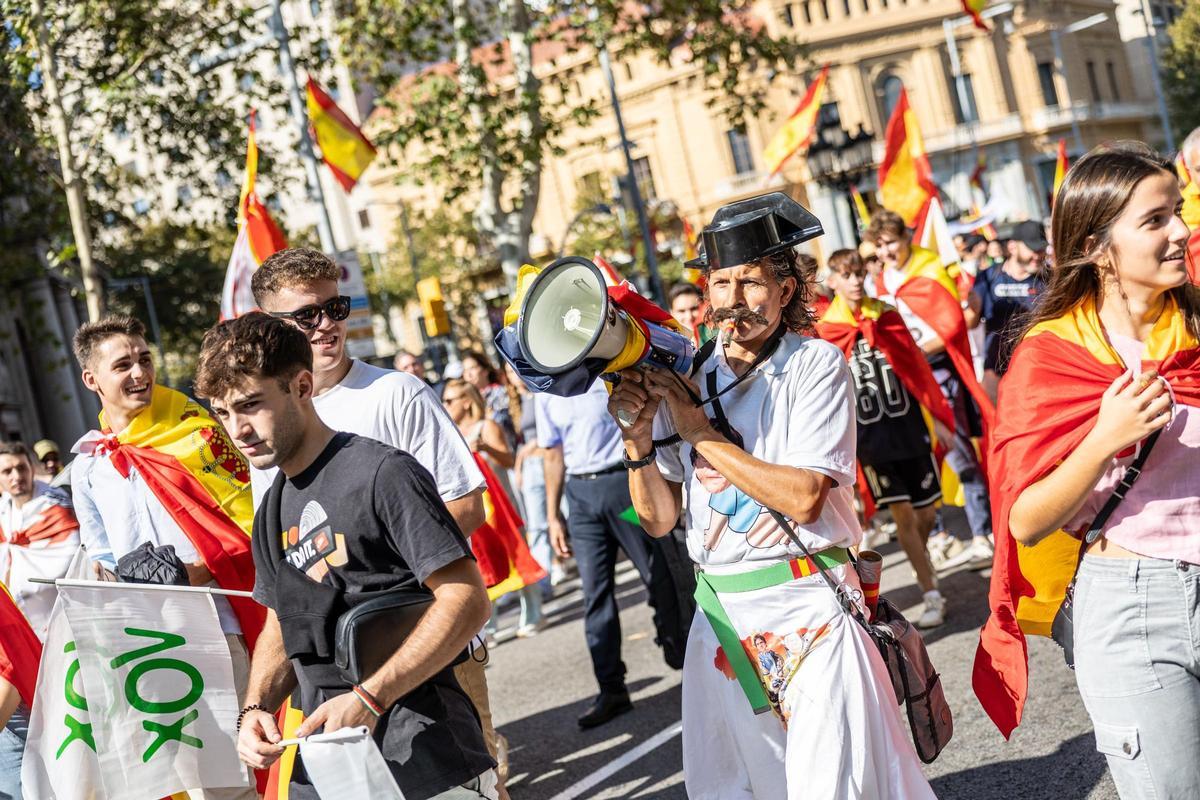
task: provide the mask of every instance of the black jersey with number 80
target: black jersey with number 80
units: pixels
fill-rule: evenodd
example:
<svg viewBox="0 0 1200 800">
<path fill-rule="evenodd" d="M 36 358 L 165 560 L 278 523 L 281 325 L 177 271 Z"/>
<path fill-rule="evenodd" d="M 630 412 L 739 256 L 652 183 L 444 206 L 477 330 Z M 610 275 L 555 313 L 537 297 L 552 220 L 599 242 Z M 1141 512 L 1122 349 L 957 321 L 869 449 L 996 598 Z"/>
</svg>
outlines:
<svg viewBox="0 0 1200 800">
<path fill-rule="evenodd" d="M 882 352 L 869 346 L 861 335 L 856 342 L 849 362 L 854 382 L 856 401 L 858 456 L 862 463 L 874 464 L 914 457 L 928 453 L 930 449 L 928 431 L 919 404 L 895 374 Z"/>
</svg>

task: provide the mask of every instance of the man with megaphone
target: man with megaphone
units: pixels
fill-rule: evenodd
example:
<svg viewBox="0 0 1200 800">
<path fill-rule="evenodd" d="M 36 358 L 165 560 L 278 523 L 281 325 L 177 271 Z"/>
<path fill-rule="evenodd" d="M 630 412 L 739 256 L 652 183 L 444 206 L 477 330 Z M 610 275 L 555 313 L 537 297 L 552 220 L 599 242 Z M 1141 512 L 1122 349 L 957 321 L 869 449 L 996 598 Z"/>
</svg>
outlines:
<svg viewBox="0 0 1200 800">
<path fill-rule="evenodd" d="M 702 233 L 703 255 L 688 264 L 705 272 L 710 319 L 723 333 L 696 356 L 691 376 L 647 363 L 622 372 L 608 409 L 620 421 L 632 500 L 645 530 L 656 537 L 669 533 L 680 515 L 686 485 L 688 550 L 698 567 L 697 611 L 689 634 L 683 680 L 684 775 L 691 798 L 933 798 L 900 718 L 888 671 L 872 641 L 839 602 L 839 593 L 861 608 L 860 584 L 847 552 L 863 538 L 853 507 L 856 447 L 854 395 L 845 359 L 833 345 L 803 334 L 812 329 L 811 286 L 797 262 L 796 245 L 821 234 L 820 221 L 784 194 L 774 193 L 724 206 Z M 760 666 L 768 661 L 783 666 L 766 677 Z"/>
</svg>

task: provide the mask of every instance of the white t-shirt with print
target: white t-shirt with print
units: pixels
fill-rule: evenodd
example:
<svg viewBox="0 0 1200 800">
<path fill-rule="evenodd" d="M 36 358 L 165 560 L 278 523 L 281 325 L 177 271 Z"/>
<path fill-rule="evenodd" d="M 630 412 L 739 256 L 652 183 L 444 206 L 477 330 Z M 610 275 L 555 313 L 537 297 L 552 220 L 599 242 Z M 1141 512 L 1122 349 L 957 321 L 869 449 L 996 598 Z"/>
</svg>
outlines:
<svg viewBox="0 0 1200 800">
<path fill-rule="evenodd" d="M 816 521 L 806 525 L 793 523 L 793 529 L 811 553 L 834 546 L 857 545 L 862 535 L 853 504 L 856 449 L 854 395 L 846 359 L 834 344 L 788 332 L 773 355 L 719 401 L 732 427 L 742 436 L 744 449 L 756 458 L 769 463 L 807 469 L 827 475 L 835 482 Z M 659 448 L 657 462 L 666 479 L 684 484 L 689 554 L 700 567 L 741 571 L 795 558 L 803 553 L 785 537 L 766 509 L 711 470 L 697 475 L 690 443 Z M 718 392 L 736 380 L 719 346 L 696 377 L 703 397 L 707 397 L 708 374 L 716 371 Z M 675 431 L 664 405 L 655 420 L 655 439 L 663 439 Z"/>
<path fill-rule="evenodd" d="M 314 397 L 314 406 L 321 420 L 334 431 L 345 431 L 376 440 L 408 452 L 431 473 L 443 501 L 454 500 L 484 486 L 484 480 L 462 435 L 430 388 L 418 378 L 410 374 L 376 367 L 355 359 L 350 370 L 339 384 Z M 255 508 L 274 481 L 277 469 L 259 470 L 251 468 L 251 474 Z"/>
</svg>

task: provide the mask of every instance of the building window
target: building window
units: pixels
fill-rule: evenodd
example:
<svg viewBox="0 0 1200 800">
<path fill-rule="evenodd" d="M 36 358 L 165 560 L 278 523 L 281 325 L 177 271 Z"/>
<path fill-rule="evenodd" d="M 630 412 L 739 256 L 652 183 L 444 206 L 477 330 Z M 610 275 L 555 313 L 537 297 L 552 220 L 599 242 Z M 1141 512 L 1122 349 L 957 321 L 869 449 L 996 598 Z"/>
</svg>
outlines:
<svg viewBox="0 0 1200 800">
<path fill-rule="evenodd" d="M 899 100 L 901 92 L 904 88 L 902 80 L 897 75 L 889 74 L 884 76 L 880 84 L 880 90 L 882 105 L 882 119 L 885 126 L 890 118 Z"/>
<path fill-rule="evenodd" d="M 581 176 L 577 182 L 577 191 L 580 196 L 599 200 L 603 198 L 603 184 L 600 172 L 590 172 Z"/>
<path fill-rule="evenodd" d="M 810 3 L 810 0 L 803 0 L 801 7 L 804 20 L 806 24 L 812 24 L 812 15 Z"/>
<path fill-rule="evenodd" d="M 755 172 L 755 167 L 748 137 L 744 129 L 730 129 L 726 134 L 732 158 L 735 174 L 742 175 Z"/>
<path fill-rule="evenodd" d="M 979 118 L 973 87 L 972 75 L 968 74 L 963 74 L 960 79 L 962 84 L 962 93 L 965 97 L 967 106 L 964 113 L 957 83 L 952 76 L 950 88 L 956 120 L 958 124 L 978 122 Z"/>
<path fill-rule="evenodd" d="M 869 13 L 870 9 L 869 0 L 862 0 L 862 9 L 864 13 Z"/>
<path fill-rule="evenodd" d="M 634 76 L 633 68 L 629 61 L 623 61 L 623 65 L 626 79 L 628 80 L 632 80 Z"/>
<path fill-rule="evenodd" d="M 843 4 L 844 14 L 847 18 L 851 16 L 851 7 L 850 0 L 843 0 Z"/>
<path fill-rule="evenodd" d="M 641 157 L 633 161 L 633 170 L 636 181 L 643 198 L 648 199 L 652 199 L 657 198 L 656 191 L 648 157 Z"/>
<path fill-rule="evenodd" d="M 1058 107 L 1059 101 L 1054 75 L 1055 69 L 1053 62 L 1038 62 L 1037 67 L 1038 74 L 1044 105 L 1048 107 Z"/>
<path fill-rule="evenodd" d="M 822 18 L 824 21 L 828 21 L 830 17 L 829 11 L 828 0 L 819 0 L 821 11 Z"/>
<path fill-rule="evenodd" d="M 1106 63 L 1106 70 L 1111 93 L 1112 97 L 1114 101 L 1120 101 L 1121 98 L 1114 64 L 1111 60 Z"/>
<path fill-rule="evenodd" d="M 795 28 L 794 14 L 792 5 L 790 3 L 782 6 L 780 17 L 784 25 L 790 28 Z"/>
<path fill-rule="evenodd" d="M 367 209 L 360 209 L 358 212 L 358 221 L 361 229 L 366 230 L 371 227 L 371 223 L 369 213 Z"/>
<path fill-rule="evenodd" d="M 1096 70 L 1095 62 L 1090 60 L 1086 62 L 1086 69 L 1088 81 L 1092 102 L 1101 102 L 1102 98 Z"/>
</svg>

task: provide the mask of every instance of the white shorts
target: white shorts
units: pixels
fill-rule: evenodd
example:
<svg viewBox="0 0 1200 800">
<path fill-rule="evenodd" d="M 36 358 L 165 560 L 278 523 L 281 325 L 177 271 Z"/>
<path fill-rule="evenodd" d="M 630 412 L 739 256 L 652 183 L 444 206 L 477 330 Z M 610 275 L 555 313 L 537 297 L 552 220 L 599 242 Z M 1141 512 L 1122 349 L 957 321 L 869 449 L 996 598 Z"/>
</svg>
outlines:
<svg viewBox="0 0 1200 800">
<path fill-rule="evenodd" d="M 698 610 L 691 628 L 683 674 L 683 757 L 686 788 L 690 800 L 920 800 L 936 798 L 923 773 L 899 710 L 883 660 L 864 630 L 840 609 L 832 591 L 819 574 L 753 592 L 720 595 L 721 602 L 739 636 L 743 639 L 775 705 L 770 712 L 756 715 L 720 652 L 719 644 L 707 618 Z M 858 586 L 853 567 L 844 566 L 830 571 L 833 578 Z"/>
</svg>

